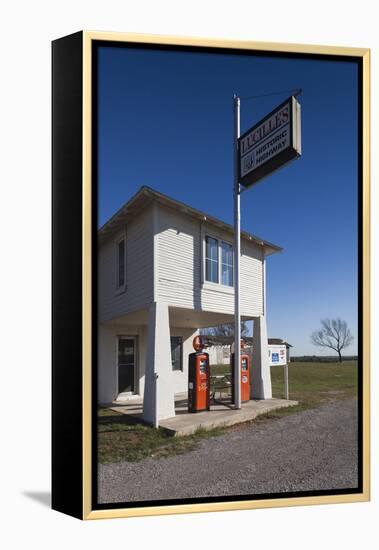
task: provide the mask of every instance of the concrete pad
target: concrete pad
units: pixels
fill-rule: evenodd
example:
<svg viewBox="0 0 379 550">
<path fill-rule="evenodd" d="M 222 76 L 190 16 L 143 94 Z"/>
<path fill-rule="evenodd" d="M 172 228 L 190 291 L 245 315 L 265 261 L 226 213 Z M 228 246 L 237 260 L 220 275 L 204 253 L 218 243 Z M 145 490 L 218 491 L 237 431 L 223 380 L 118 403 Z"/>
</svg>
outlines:
<svg viewBox="0 0 379 550">
<path fill-rule="evenodd" d="M 272 398 L 263 400 L 252 400 L 242 404 L 242 409 L 236 411 L 227 400 L 222 400 L 212 403 L 209 411 L 205 411 L 197 413 L 188 413 L 187 404 L 187 396 L 185 394 L 175 396 L 175 408 L 176 416 L 168 419 L 162 420 L 159 424 L 160 427 L 166 429 L 174 435 L 188 435 L 193 433 L 200 428 L 210 429 L 216 427 L 230 426 L 252 420 L 258 416 L 280 408 L 294 406 L 299 403 L 296 401 Z M 118 403 L 110 407 L 113 410 L 120 413 L 129 415 L 137 420 L 142 420 L 142 399 L 140 403 L 133 402 L 124 404 Z"/>
<path fill-rule="evenodd" d="M 242 409 L 238 410 L 227 407 L 223 404 L 217 404 L 211 405 L 211 410 L 197 413 L 190 413 L 178 414 L 174 417 L 161 422 L 159 426 L 170 431 L 175 435 L 188 435 L 194 433 L 197 429 L 202 428 L 209 429 L 217 427 L 230 426 L 252 420 L 258 416 L 280 408 L 298 405 L 297 401 L 277 399 L 271 399 L 263 400 L 253 400 L 242 404 Z"/>
</svg>

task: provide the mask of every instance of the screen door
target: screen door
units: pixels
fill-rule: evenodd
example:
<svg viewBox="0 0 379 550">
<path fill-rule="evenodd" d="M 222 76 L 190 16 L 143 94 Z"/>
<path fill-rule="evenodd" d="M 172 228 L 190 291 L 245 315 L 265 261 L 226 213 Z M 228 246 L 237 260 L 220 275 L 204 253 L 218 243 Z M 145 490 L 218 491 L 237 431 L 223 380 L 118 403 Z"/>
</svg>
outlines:
<svg viewBox="0 0 379 550">
<path fill-rule="evenodd" d="M 118 344 L 118 393 L 135 393 L 135 368 L 136 346 L 136 341 L 135 337 L 119 337 Z"/>
</svg>

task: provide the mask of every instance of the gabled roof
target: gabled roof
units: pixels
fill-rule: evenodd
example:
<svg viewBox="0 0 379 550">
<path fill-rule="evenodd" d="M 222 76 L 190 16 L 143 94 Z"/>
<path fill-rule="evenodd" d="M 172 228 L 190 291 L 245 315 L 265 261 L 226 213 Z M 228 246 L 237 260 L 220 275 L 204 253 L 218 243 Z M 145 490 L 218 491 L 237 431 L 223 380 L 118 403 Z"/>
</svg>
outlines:
<svg viewBox="0 0 379 550">
<path fill-rule="evenodd" d="M 232 234 L 234 233 L 234 229 L 232 225 L 226 223 L 212 216 L 174 199 L 147 186 L 142 186 L 134 196 L 123 206 L 99 229 L 98 234 L 99 242 L 103 241 L 111 234 L 116 231 L 136 216 L 142 209 L 147 207 L 154 201 L 182 212 L 192 217 L 205 221 L 210 224 L 214 225 Z M 252 241 L 265 248 L 265 255 L 269 255 L 278 252 L 282 251 L 282 248 L 259 237 L 241 230 L 241 238 Z"/>
<path fill-rule="evenodd" d="M 294 347 L 286 341 L 282 339 L 278 338 L 268 338 L 268 344 L 271 345 L 285 345 L 289 347 Z"/>
</svg>

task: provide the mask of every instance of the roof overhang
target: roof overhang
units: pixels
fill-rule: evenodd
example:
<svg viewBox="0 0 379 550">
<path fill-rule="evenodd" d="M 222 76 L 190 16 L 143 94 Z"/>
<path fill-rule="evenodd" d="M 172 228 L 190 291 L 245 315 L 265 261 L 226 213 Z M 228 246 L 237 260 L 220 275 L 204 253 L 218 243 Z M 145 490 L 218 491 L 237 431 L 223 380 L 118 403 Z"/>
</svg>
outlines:
<svg viewBox="0 0 379 550">
<path fill-rule="evenodd" d="M 234 235 L 234 227 L 210 215 L 179 201 L 173 199 L 147 186 L 143 186 L 139 190 L 133 197 L 110 218 L 98 231 L 98 238 L 100 243 L 106 240 L 108 236 L 119 230 L 124 225 L 136 216 L 142 209 L 147 207 L 154 201 L 165 206 L 178 210 L 190 216 L 218 227 L 223 230 Z M 241 230 L 241 238 L 255 243 L 264 248 L 264 252 L 265 256 L 282 251 L 282 248 L 259 237 Z"/>
</svg>

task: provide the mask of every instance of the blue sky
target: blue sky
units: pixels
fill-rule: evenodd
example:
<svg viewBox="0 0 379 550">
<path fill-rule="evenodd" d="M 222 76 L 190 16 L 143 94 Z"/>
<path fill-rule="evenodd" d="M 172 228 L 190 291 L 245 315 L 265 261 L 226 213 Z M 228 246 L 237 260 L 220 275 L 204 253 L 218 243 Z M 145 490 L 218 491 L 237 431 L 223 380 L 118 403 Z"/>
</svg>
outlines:
<svg viewBox="0 0 379 550">
<path fill-rule="evenodd" d="M 232 180 L 233 176 L 233 93 L 245 97 L 298 88 L 304 91 L 299 98 L 302 108 L 302 156 L 243 193 L 241 197 L 241 228 L 285 248 L 283 252 L 267 258 L 267 316 L 269 336 L 287 339 L 294 346 L 293 355 L 322 353 L 310 343 L 310 333 L 319 327 L 321 317 L 339 317 L 346 320 L 355 338 L 347 353 L 357 352 L 357 65 L 349 62 L 166 51 L 101 47 L 99 51 L 98 127 L 99 225 L 103 223 L 142 186 L 146 185 L 233 224 Z M 287 97 L 288 92 L 279 95 L 241 102 L 241 132 L 245 131 Z"/>
</svg>

